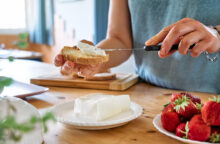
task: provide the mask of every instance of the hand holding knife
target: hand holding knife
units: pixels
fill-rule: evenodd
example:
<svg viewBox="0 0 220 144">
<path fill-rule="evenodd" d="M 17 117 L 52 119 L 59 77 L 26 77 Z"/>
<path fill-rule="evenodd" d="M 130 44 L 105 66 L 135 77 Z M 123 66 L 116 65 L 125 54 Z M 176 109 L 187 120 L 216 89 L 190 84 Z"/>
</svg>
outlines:
<svg viewBox="0 0 220 144">
<path fill-rule="evenodd" d="M 159 51 L 161 49 L 161 45 L 153 45 L 149 46 L 144 46 L 143 48 L 139 48 L 127 49 L 105 49 L 105 51 L 117 51 L 132 50 L 138 50 L 153 51 Z M 177 50 L 179 45 L 177 44 L 176 44 L 172 46 L 171 50 Z M 189 47 L 191 48 L 189 49 L 191 49 L 195 46 L 193 45 Z"/>
</svg>

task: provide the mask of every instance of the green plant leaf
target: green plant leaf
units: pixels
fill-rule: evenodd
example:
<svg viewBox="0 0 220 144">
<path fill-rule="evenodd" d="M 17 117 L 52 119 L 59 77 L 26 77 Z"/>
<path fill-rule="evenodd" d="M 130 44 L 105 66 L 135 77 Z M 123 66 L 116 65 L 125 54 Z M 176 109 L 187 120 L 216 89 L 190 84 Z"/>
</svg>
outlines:
<svg viewBox="0 0 220 144">
<path fill-rule="evenodd" d="M 14 117 L 12 116 L 8 116 L 4 121 L 2 125 L 3 128 L 11 128 L 16 127 L 16 122 Z"/>
<path fill-rule="evenodd" d="M 22 136 L 22 134 L 17 134 L 17 135 L 13 132 L 11 136 L 12 139 L 17 142 L 21 140 Z"/>
<path fill-rule="evenodd" d="M 35 116 L 32 116 L 30 120 L 30 123 L 33 124 L 34 124 L 41 121 L 42 120 Z"/>
<path fill-rule="evenodd" d="M 51 120 L 55 122 L 56 122 L 56 118 L 54 116 L 52 112 L 49 112 L 45 113 L 46 114 L 42 117 L 42 121 L 45 122 L 49 120 Z"/>
<path fill-rule="evenodd" d="M 46 133 L 48 130 L 48 128 L 46 124 L 47 121 L 51 120 L 55 122 L 56 122 L 56 119 L 53 114 L 54 113 L 48 112 L 42 117 L 43 128 L 44 126 L 44 132 Z"/>
<path fill-rule="evenodd" d="M 8 140 L 9 137 L 11 139 L 9 140 L 17 141 L 21 140 L 23 134 L 32 131 L 35 127 L 37 123 L 41 123 L 43 125 L 44 131 L 45 132 L 49 131 L 48 130 L 47 123 L 49 120 L 56 121 L 55 117 L 54 117 L 53 113 L 49 112 L 48 112 L 41 117 L 33 116 L 26 122 L 22 123 L 17 123 L 17 122 L 14 116 L 8 116 L 3 120 L 0 119 L 0 143 L 3 143 Z M 9 135 L 8 135 L 7 131 L 10 131 Z"/>
<path fill-rule="evenodd" d="M 26 49 L 28 46 L 28 42 L 24 41 L 19 41 L 14 44 L 21 49 Z"/>
<path fill-rule="evenodd" d="M 4 132 L 3 134 L 3 129 L 0 124 L 0 142 L 3 138 L 3 136 Z"/>
<path fill-rule="evenodd" d="M 20 33 L 19 36 L 20 40 L 27 41 L 29 34 L 27 33 Z"/>
<path fill-rule="evenodd" d="M 8 57 L 9 62 L 13 62 L 14 60 L 14 58 L 10 56 L 11 57 Z"/>
<path fill-rule="evenodd" d="M 0 76 L 0 88 L 4 88 L 3 87 L 11 85 L 13 83 L 13 79 L 6 77 Z"/>
<path fill-rule="evenodd" d="M 19 36 L 19 40 L 14 42 L 14 46 L 15 44 L 18 48 L 22 49 L 26 49 L 28 46 L 28 38 L 29 34 L 27 33 L 20 33 Z"/>
</svg>

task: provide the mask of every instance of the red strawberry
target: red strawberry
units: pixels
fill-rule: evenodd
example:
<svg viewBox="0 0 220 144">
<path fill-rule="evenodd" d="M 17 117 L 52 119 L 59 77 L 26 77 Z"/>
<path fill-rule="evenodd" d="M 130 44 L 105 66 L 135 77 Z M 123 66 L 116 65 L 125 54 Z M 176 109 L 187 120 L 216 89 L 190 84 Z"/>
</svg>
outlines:
<svg viewBox="0 0 220 144">
<path fill-rule="evenodd" d="M 199 103 L 197 104 L 201 104 L 201 99 L 200 98 L 189 93 L 183 92 L 181 93 L 173 93 L 171 97 L 171 101 L 175 101 L 176 98 L 181 97 L 185 95 L 186 97 L 190 98 L 190 99 L 194 104 Z"/>
<path fill-rule="evenodd" d="M 214 97 L 213 99 L 205 103 L 201 110 L 203 120 L 205 120 L 203 121 L 209 125 L 216 126 L 220 126 L 220 97 L 218 98 Z"/>
<path fill-rule="evenodd" d="M 194 116 L 193 116 L 191 120 L 189 122 L 188 126 L 189 130 L 188 134 L 188 138 L 192 140 L 204 141 L 208 140 L 211 134 L 211 127 L 209 126 L 205 123 L 204 122 L 201 115 L 199 114 Z"/>
<path fill-rule="evenodd" d="M 171 101 L 171 105 L 172 105 L 177 113 L 187 119 L 187 118 L 191 118 L 194 115 L 199 113 L 199 110 L 198 110 L 196 105 L 185 95 L 175 95 L 175 97 L 172 97 Z"/>
<path fill-rule="evenodd" d="M 189 132 L 188 125 L 188 121 L 187 123 L 185 122 L 180 124 L 179 124 L 176 129 L 176 135 L 183 138 L 187 138 L 188 136 L 188 130 Z"/>
<path fill-rule="evenodd" d="M 176 113 L 170 103 L 169 105 L 164 108 L 161 115 L 161 120 L 163 128 L 167 130 L 167 131 L 174 132 L 177 126 L 180 122 L 180 120 L 178 114 Z"/>
<path fill-rule="evenodd" d="M 209 141 L 213 143 L 220 143 L 220 128 L 211 128 L 211 133 L 210 140 Z"/>
</svg>

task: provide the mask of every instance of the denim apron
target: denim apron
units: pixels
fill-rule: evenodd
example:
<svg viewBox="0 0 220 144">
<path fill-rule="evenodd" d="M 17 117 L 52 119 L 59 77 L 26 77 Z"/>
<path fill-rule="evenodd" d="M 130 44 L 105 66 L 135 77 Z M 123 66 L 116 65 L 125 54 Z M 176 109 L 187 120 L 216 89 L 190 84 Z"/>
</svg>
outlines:
<svg viewBox="0 0 220 144">
<path fill-rule="evenodd" d="M 157 52 L 135 51 L 134 50 L 134 54 L 136 66 L 136 71 L 140 78 L 148 82 L 157 86 L 168 88 L 181 90 L 192 91 L 215 93 L 220 93 L 220 58 L 214 63 L 207 60 L 206 56 L 202 54 L 197 58 L 193 58 L 190 54 L 186 55 L 182 55 L 177 52 L 170 56 L 164 59 L 159 58 Z M 131 15 L 131 19 L 133 42 L 133 47 L 138 48 L 143 47 L 146 40 L 147 40 L 159 32 L 163 28 L 185 17 L 190 17 L 199 21 L 206 25 L 220 25 L 220 0 L 128 0 L 129 11 Z M 213 54 L 214 57 L 217 54 Z"/>
</svg>

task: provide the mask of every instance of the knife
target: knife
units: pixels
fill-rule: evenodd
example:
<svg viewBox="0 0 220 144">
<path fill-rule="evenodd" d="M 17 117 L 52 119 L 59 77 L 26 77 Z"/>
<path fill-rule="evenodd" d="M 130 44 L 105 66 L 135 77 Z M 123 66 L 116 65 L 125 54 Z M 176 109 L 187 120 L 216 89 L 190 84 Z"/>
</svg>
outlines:
<svg viewBox="0 0 220 144">
<path fill-rule="evenodd" d="M 134 50 L 138 50 L 153 51 L 159 51 L 161 49 L 161 45 L 153 45 L 149 46 L 144 46 L 143 48 L 139 48 L 127 49 L 105 49 L 105 51 L 119 51 Z M 174 44 L 171 48 L 171 50 L 177 50 L 179 45 L 178 44 Z M 190 46 L 190 50 L 191 49 L 196 45 L 194 44 Z"/>
</svg>

